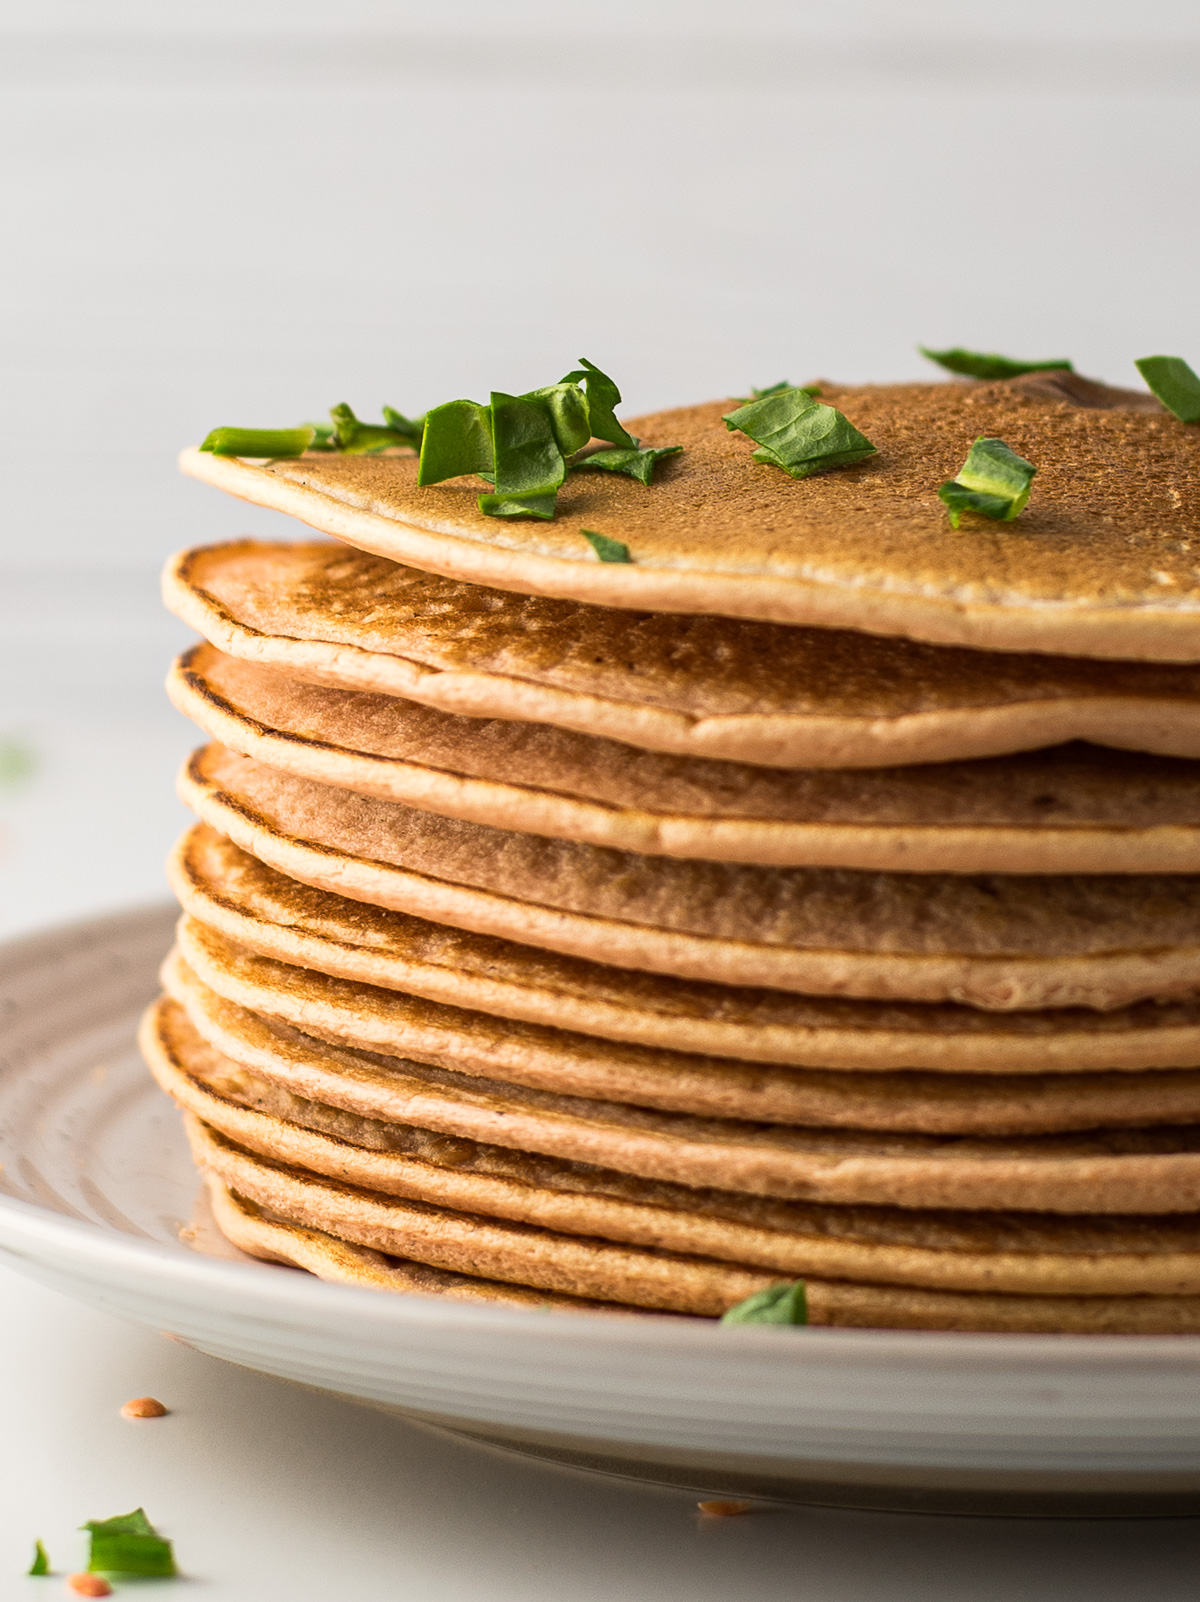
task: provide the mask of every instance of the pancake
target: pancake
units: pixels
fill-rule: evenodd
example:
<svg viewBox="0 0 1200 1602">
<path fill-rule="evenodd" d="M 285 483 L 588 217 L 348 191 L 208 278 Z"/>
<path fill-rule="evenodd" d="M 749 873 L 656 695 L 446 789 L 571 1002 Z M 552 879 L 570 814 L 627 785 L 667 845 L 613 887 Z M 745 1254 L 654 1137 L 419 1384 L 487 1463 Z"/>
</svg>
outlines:
<svg viewBox="0 0 1200 1602">
<path fill-rule="evenodd" d="M 204 1080 L 223 1098 L 246 1101 L 240 1082 L 257 1082 L 249 1104 L 332 1135 L 385 1150 L 413 1150 L 412 1127 L 434 1134 L 417 1145 L 435 1161 L 470 1166 L 469 1148 L 481 1143 L 521 1153 L 527 1179 L 533 1155 L 588 1169 L 603 1169 L 686 1190 L 736 1191 L 755 1198 L 873 1207 L 1108 1214 L 1191 1214 L 1200 1204 L 1200 1125 L 1051 1136 L 965 1138 L 759 1125 L 742 1120 L 700 1119 L 489 1083 L 410 1062 L 386 1065 L 298 1038 L 249 1055 L 235 1036 L 230 1054 L 210 1044 L 179 1005 L 168 999 L 149 1015 L 142 1046 L 163 1083 L 179 1070 Z M 250 1138 L 245 1124 L 233 1128 L 234 1137 L 269 1156 L 280 1153 L 264 1136 Z M 393 1131 L 373 1141 L 355 1132 L 367 1124 Z M 222 1124 L 210 1106 L 188 1103 L 207 1122 Z M 320 1168 L 293 1146 L 289 1161 Z M 760 1208 L 741 1222 L 781 1217 Z M 323 1111 L 306 1116 L 296 1109 L 319 1102 Z M 729 1219 L 730 1205 L 708 1204 Z M 333 1177 L 352 1178 L 344 1167 Z"/>
<path fill-rule="evenodd" d="M 243 540 L 183 552 L 169 562 L 163 579 L 166 605 L 223 652 L 315 685 L 405 698 L 448 713 L 549 724 L 664 753 L 792 768 L 882 766 L 979 758 L 1073 741 L 1200 759 L 1200 676 L 1194 668 L 941 648 L 907 640 L 717 617 L 627 612 L 464 584 L 322 541 L 275 544 Z"/>
<path fill-rule="evenodd" d="M 933 872 L 1190 873 L 1200 870 L 1200 788 L 1196 763 L 1077 746 L 988 760 L 897 769 L 785 771 L 707 759 L 670 757 L 551 727 L 445 714 L 395 697 L 319 688 L 243 662 L 202 644 L 178 659 L 166 681 L 174 706 L 226 747 L 295 776 L 470 822 L 653 855 L 784 866 L 824 866 Z"/>
<path fill-rule="evenodd" d="M 254 1203 L 236 1195 L 212 1173 L 206 1176 L 210 1208 L 223 1235 L 250 1256 L 303 1269 L 324 1280 L 370 1289 L 535 1310 L 587 1312 L 620 1310 L 612 1305 L 444 1271 L 394 1257 L 340 1240 L 322 1232 L 282 1222 Z"/>
<path fill-rule="evenodd" d="M 305 883 L 380 907 L 614 966 L 718 983 L 877 999 L 953 1000 L 992 1010 L 1086 1006 L 1106 1010 L 1137 1001 L 1193 994 L 1200 986 L 1200 876 L 1022 876 L 872 873 L 838 869 L 786 869 L 657 858 L 462 822 L 287 775 L 214 744 L 193 755 L 181 774 L 180 795 L 204 821 L 271 866 Z"/>
<path fill-rule="evenodd" d="M 681 444 L 683 454 L 661 464 L 651 489 L 614 474 L 577 474 L 567 478 L 553 522 L 509 521 L 482 516 L 475 503 L 483 481 L 461 479 L 419 489 L 416 457 L 320 455 L 259 464 L 188 450 L 180 460 L 185 472 L 390 560 L 479 584 L 630 609 L 722 615 L 843 628 L 978 648 L 1177 662 L 1200 660 L 1200 585 L 1189 546 L 1200 529 L 1200 433 L 1165 413 L 1152 398 L 1061 374 L 982 384 L 937 383 L 850 387 L 823 383 L 823 395 L 879 448 L 869 461 L 800 481 L 753 460 L 750 441 L 724 427 L 727 401 L 660 412 L 629 424 L 648 443 Z M 957 473 L 974 436 L 998 436 L 1038 467 L 1032 501 L 1017 521 L 952 530 L 936 488 Z M 599 563 L 581 533 L 585 527 L 628 545 L 630 563 Z"/>
<path fill-rule="evenodd" d="M 311 1174 L 388 1195 L 579 1235 L 771 1269 L 784 1278 L 811 1277 L 1023 1294 L 1200 1294 L 1200 1214 L 1156 1218 L 919 1211 L 888 1207 L 832 1207 L 652 1181 L 596 1166 L 429 1132 L 426 1127 L 375 1120 L 299 1097 L 233 1063 L 202 1041 L 173 1002 L 159 1002 L 145 1017 L 142 1048 L 159 1084 L 183 1109 L 245 1150 Z"/>
<path fill-rule="evenodd" d="M 280 1226 L 328 1236 L 381 1253 L 498 1279 L 509 1276 L 518 1284 L 579 1295 L 585 1285 L 591 1297 L 655 1309 L 715 1316 L 740 1299 L 747 1282 L 772 1283 L 771 1277 L 708 1260 L 566 1236 L 532 1226 L 498 1222 L 314 1178 L 251 1154 L 187 1114 L 189 1136 L 197 1163 L 233 1191 L 238 1207 L 257 1206 Z M 1200 1330 L 1200 1297 L 1140 1295 L 1030 1296 L 961 1292 L 811 1279 L 806 1282 L 809 1323 L 819 1325 L 1070 1333 L 1186 1333 Z M 287 1247 L 277 1236 L 267 1249 L 277 1258 Z M 249 1233 L 237 1243 L 254 1250 Z M 221 1209 L 222 1224 L 232 1209 Z"/>
<path fill-rule="evenodd" d="M 574 1072 L 609 1071 L 610 1052 L 599 1060 L 587 1036 L 680 1053 L 842 1069 L 1035 1074 L 1200 1066 L 1200 1001 L 1148 1002 L 1104 1013 L 1082 1008 L 993 1014 L 958 1005 L 886 1004 L 690 982 L 616 969 L 457 930 L 312 889 L 271 869 L 203 824 L 185 833 L 167 866 L 171 885 L 186 911 L 179 938 L 188 960 L 215 989 L 233 982 L 232 998 L 261 1009 L 275 991 L 287 1021 L 406 1055 L 465 1051 L 464 1062 L 511 1073 L 525 1063 L 531 1072 L 557 1072 L 565 1060 Z M 644 1054 L 625 1052 L 616 1071 L 640 1076 L 650 1065 Z M 236 944 L 255 956 L 230 960 Z"/>
<path fill-rule="evenodd" d="M 424 1014 L 424 1028 L 395 1031 L 412 1044 L 416 1060 L 449 1070 L 471 1088 L 477 1079 L 662 1110 L 774 1123 L 942 1134 L 1024 1134 L 1200 1122 L 1200 1071 L 1015 1076 L 1009 1080 L 981 1074 L 873 1073 L 783 1069 L 647 1050 L 515 1024 L 494 1035 L 487 1029 L 438 1027 L 440 1008 L 419 1002 L 410 1010 Z M 299 1035 L 301 1061 L 308 1072 L 315 1043 L 366 1052 L 390 1074 L 403 1059 L 386 1049 L 393 994 L 270 962 L 189 921 L 180 933 L 215 987 L 210 987 L 176 948 L 163 966 L 163 987 L 187 1012 L 197 1030 L 217 1049 L 267 1073 L 294 1073 Z M 385 1048 L 381 1053 L 365 1042 L 382 1033 Z M 327 1087 L 320 1094 L 338 1100 Z"/>
</svg>

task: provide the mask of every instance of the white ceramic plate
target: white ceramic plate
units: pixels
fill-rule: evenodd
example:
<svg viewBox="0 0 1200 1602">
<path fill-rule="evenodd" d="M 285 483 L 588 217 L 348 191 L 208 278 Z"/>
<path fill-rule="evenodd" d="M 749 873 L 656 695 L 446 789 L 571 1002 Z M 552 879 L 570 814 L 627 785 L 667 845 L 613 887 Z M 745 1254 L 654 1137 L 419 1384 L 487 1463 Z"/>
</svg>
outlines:
<svg viewBox="0 0 1200 1602">
<path fill-rule="evenodd" d="M 195 1225 L 198 1186 L 173 1107 L 151 1082 L 133 1047 L 137 1015 L 156 990 L 156 967 L 170 940 L 174 909 L 156 907 L 67 927 L 0 947 L 0 1256 L 23 1272 L 99 1307 L 177 1336 L 212 1355 L 486 1440 L 575 1464 L 710 1489 L 850 1505 L 1050 1514 L 1071 1511 L 1174 1514 L 1200 1510 L 1200 1338 L 1009 1337 L 811 1329 L 729 1329 L 707 1324 L 500 1310 L 330 1286 L 297 1271 L 253 1263 L 200 1232 L 193 1246 L 180 1244 L 179 1229 Z"/>
</svg>

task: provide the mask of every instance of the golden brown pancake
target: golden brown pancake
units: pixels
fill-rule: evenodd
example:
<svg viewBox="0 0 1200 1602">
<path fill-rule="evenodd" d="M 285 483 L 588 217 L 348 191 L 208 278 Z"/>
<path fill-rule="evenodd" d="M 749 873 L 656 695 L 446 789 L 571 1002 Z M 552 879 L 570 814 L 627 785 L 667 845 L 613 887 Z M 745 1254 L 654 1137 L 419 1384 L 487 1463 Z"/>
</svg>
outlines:
<svg viewBox="0 0 1200 1602">
<path fill-rule="evenodd" d="M 501 1223 L 317 1179 L 253 1155 L 188 1115 L 188 1130 L 197 1162 L 231 1191 L 238 1210 L 262 1209 L 279 1230 L 297 1229 L 299 1250 L 319 1272 L 324 1266 L 315 1235 L 409 1261 L 428 1262 L 445 1272 L 498 1279 L 572 1295 L 585 1285 L 597 1300 L 713 1316 L 772 1278 L 728 1264 L 571 1237 L 528 1226 Z M 1200 1330 L 1200 1296 L 1059 1295 L 1014 1296 L 810 1279 L 807 1283 L 809 1322 L 818 1325 L 1038 1332 L 1123 1333 L 1188 1333 Z M 290 1259 L 286 1240 L 241 1230 L 232 1206 L 217 1212 L 236 1244 L 275 1259 Z M 353 1276 L 348 1253 L 329 1276 L 344 1280 Z M 369 1283 L 380 1283 L 375 1259 L 368 1268 Z"/>
<path fill-rule="evenodd" d="M 413 1058 L 451 1073 L 451 1085 L 474 1092 L 489 1082 L 668 1111 L 775 1123 L 942 1134 L 1027 1134 L 1200 1122 L 1200 1071 L 999 1076 L 974 1074 L 874 1073 L 775 1068 L 628 1046 L 527 1025 L 483 1026 L 446 1026 L 445 1010 L 419 1001 L 405 1009 L 425 1025 L 400 1031 L 415 1057 L 375 1050 L 361 1039 L 385 1034 L 396 995 L 262 959 L 188 919 L 180 931 L 198 970 L 175 948 L 162 967 L 163 989 L 186 1010 L 198 1033 L 223 1053 L 294 1088 L 297 1074 L 311 1076 L 327 1058 L 341 1091 L 321 1079 L 310 1092 L 335 1102 L 352 1093 L 359 1073 L 387 1082 Z"/>
<path fill-rule="evenodd" d="M 204 821 L 279 871 L 317 888 L 465 929 L 621 967 L 720 983 L 879 999 L 954 1000 L 993 1010 L 1085 1006 L 1108 1009 L 1150 997 L 1188 996 L 1200 988 L 1200 876 L 974 876 L 775 868 L 657 858 L 462 822 L 287 775 L 214 744 L 194 754 L 180 776 L 180 795 Z"/>
<path fill-rule="evenodd" d="M 419 489 L 415 456 L 318 456 L 259 464 L 190 451 L 181 458 L 185 472 L 390 560 L 479 584 L 636 610 L 724 615 L 867 631 L 985 649 L 1178 662 L 1200 660 L 1200 586 L 1191 545 L 1200 533 L 1200 431 L 1174 419 L 1147 396 L 1088 384 L 1070 375 L 1037 375 L 1004 383 L 823 386 L 823 395 L 877 446 L 877 455 L 857 465 L 799 480 L 753 460 L 751 442 L 723 425 L 728 400 L 638 418 L 629 426 L 648 443 L 681 444 L 684 453 L 661 464 L 652 488 L 612 474 L 574 474 L 567 479 L 552 523 L 485 518 L 475 504 L 484 483 L 465 478 Z M 971 519 L 956 533 L 935 491 L 960 469 L 974 437 L 999 437 L 1038 467 L 1031 503 L 1014 523 Z M 586 527 L 628 545 L 630 563 L 599 562 L 580 531 Z"/>
<path fill-rule="evenodd" d="M 364 1288 L 540 1311 L 607 1312 L 636 1312 L 618 1306 L 445 1271 L 355 1245 L 316 1230 L 281 1221 L 265 1209 L 230 1190 L 214 1173 L 205 1175 L 212 1214 L 224 1236 L 250 1256 L 303 1269 L 324 1280 Z"/>
<path fill-rule="evenodd" d="M 718 986 L 625 971 L 454 929 L 312 889 L 270 868 L 202 824 L 185 833 L 167 867 L 171 883 L 186 912 L 178 937 L 189 962 L 218 990 L 234 975 L 231 997 L 259 1009 L 284 1006 L 283 1016 L 306 1030 L 413 1056 L 468 1049 L 470 1062 L 555 1072 L 565 1056 L 575 1071 L 596 1072 L 586 1037 L 752 1061 L 866 1070 L 925 1068 L 937 1071 L 1028 1074 L 1190 1067 L 1200 1064 L 1200 1001 L 1148 1002 L 1105 1013 L 1083 1008 L 987 1014 L 970 1007 L 807 997 L 759 988 Z M 231 957 L 232 943 L 256 955 L 250 961 Z"/>
<path fill-rule="evenodd" d="M 785 767 L 867 767 L 985 757 L 1076 740 L 1185 758 L 1200 758 L 1200 677 L 1194 667 L 973 651 L 827 628 L 817 629 L 710 616 L 636 613 L 480 587 L 412 569 L 325 540 L 280 544 L 243 540 L 181 552 L 166 567 L 163 590 L 168 606 L 223 651 L 241 660 L 331 688 L 403 697 L 448 713 L 550 724 L 665 753 Z"/>
<path fill-rule="evenodd" d="M 1195 1214 L 1200 1193 L 1200 1126 L 1049 1137 L 964 1139 L 764 1126 L 736 1120 L 705 1120 L 488 1084 L 463 1087 L 460 1077 L 409 1062 L 391 1071 L 297 1040 L 288 1062 L 260 1053 L 251 1067 L 211 1045 L 176 1002 L 163 998 L 145 1016 L 141 1046 L 161 1085 L 197 1116 L 260 1154 L 349 1183 L 479 1212 L 788 1270 L 863 1277 L 812 1263 L 816 1246 L 763 1238 L 762 1230 L 933 1249 L 1024 1249 L 1036 1238 L 1039 1250 L 1134 1251 L 1199 1249 Z M 1109 1221 L 1082 1235 L 1056 1214 L 1182 1215 L 1166 1222 L 1129 1219 L 1119 1249 Z M 699 1216 L 719 1221 L 723 1246 L 697 1245 Z M 917 1281 L 981 1289 L 976 1268 L 970 1285 L 946 1279 Z M 667 1210 L 671 1217 L 627 1212 L 634 1204 Z M 555 1197 L 532 1201 L 529 1186 L 549 1187 Z M 991 1214 L 1022 1214 L 1011 1229 Z M 949 1209 L 955 1218 L 929 1221 L 929 1212 Z M 356 1082 L 339 1086 L 337 1064 Z M 606 1194 L 613 1210 L 605 1216 L 598 1198 Z M 897 1278 L 893 1269 L 865 1277 Z M 1070 1287 L 1088 1289 L 1077 1274 Z"/>
<path fill-rule="evenodd" d="M 1200 870 L 1200 766 L 1191 762 L 1078 745 L 987 760 L 892 769 L 783 771 L 744 764 L 658 754 L 548 726 L 448 715 L 399 698 L 311 686 L 201 645 L 179 658 L 168 677 L 167 689 L 178 710 L 227 747 L 291 775 L 470 822 L 653 855 L 783 866 L 828 866 L 915 872 L 1190 873 Z"/>
</svg>

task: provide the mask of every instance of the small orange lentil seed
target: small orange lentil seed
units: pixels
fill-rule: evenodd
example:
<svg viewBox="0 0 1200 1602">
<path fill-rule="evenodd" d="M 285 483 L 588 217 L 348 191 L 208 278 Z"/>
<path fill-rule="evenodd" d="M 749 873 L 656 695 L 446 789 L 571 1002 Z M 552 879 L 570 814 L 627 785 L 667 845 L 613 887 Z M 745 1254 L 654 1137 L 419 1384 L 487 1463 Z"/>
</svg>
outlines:
<svg viewBox="0 0 1200 1602">
<path fill-rule="evenodd" d="M 727 1500 L 705 1500 L 696 1505 L 703 1516 L 721 1518 L 743 1515 L 753 1511 L 754 1504 L 749 1501 Z"/>
<path fill-rule="evenodd" d="M 82 1572 L 68 1576 L 66 1583 L 69 1590 L 79 1595 L 90 1597 L 104 1597 L 112 1594 L 112 1588 L 102 1576 L 94 1573 Z"/>
<path fill-rule="evenodd" d="M 157 1399 L 150 1397 L 139 1397 L 125 1403 L 120 1410 L 122 1416 L 131 1419 L 160 1418 L 167 1415 L 169 1410 Z"/>
</svg>

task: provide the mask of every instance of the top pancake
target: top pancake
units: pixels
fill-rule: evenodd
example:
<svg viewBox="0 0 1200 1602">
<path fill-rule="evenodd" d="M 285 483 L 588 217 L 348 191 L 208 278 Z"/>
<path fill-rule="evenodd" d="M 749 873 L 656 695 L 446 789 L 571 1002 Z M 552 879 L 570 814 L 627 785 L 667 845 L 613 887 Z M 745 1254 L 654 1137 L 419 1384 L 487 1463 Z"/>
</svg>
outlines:
<svg viewBox="0 0 1200 1602">
<path fill-rule="evenodd" d="M 451 577 L 511 590 L 652 611 L 697 612 L 844 628 L 982 648 L 1166 661 L 1200 661 L 1200 578 L 1189 546 L 1200 531 L 1200 430 L 1176 421 L 1146 395 L 1109 389 L 1061 373 L 987 384 L 823 385 L 823 399 L 839 408 L 879 449 L 865 462 L 800 481 L 752 459 L 752 444 L 722 424 L 729 400 L 658 413 L 630 423 L 647 444 L 682 444 L 684 453 L 661 464 L 651 488 L 613 474 L 569 476 L 553 522 L 511 522 L 482 516 L 475 503 L 483 482 L 464 478 L 419 489 L 415 457 L 315 455 L 263 464 L 185 451 L 183 470 L 251 501 L 281 510 L 365 550 Z M 959 470 L 975 436 L 998 436 L 1038 467 L 1031 503 L 1017 521 L 951 528 L 935 490 Z M 585 527 L 629 545 L 632 563 L 600 563 L 580 533 Z"/>
<path fill-rule="evenodd" d="M 1194 667 L 979 652 L 837 630 L 792 627 L 743 619 L 620 611 L 555 598 L 522 596 L 439 577 L 321 540 L 280 544 L 243 540 L 182 552 L 168 563 L 163 582 L 165 602 L 177 615 L 233 657 L 318 685 L 397 696 L 453 714 L 555 725 L 653 751 L 782 767 L 867 767 L 960 760 L 1031 750 L 1075 739 L 1170 756 L 1200 758 L 1200 672 Z"/>
</svg>

